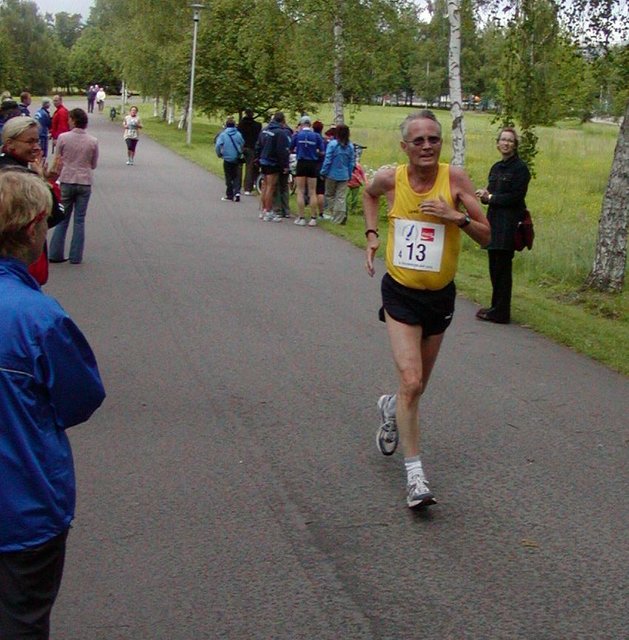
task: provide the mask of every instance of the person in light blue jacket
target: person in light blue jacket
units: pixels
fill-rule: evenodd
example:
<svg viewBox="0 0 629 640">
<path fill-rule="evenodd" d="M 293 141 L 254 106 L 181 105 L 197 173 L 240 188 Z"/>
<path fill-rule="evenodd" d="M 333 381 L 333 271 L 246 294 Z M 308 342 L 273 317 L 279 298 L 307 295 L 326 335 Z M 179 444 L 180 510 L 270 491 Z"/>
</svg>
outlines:
<svg viewBox="0 0 629 640">
<path fill-rule="evenodd" d="M 226 121 L 224 130 L 217 136 L 215 144 L 215 150 L 218 157 L 223 159 L 223 165 L 226 188 L 226 195 L 220 199 L 224 201 L 230 201 L 239 202 L 241 189 L 242 175 L 242 164 L 244 160 L 243 150 L 244 146 L 244 138 L 237 128 L 234 118 L 230 116 Z"/>
<path fill-rule="evenodd" d="M 346 201 L 348 182 L 353 172 L 355 161 L 355 152 L 354 147 L 350 140 L 350 128 L 345 125 L 337 125 L 336 130 L 336 138 L 328 143 L 326 148 L 325 157 L 321 170 L 321 175 L 325 177 L 325 206 L 326 212 L 323 216 L 337 224 L 345 224 L 347 219 L 346 208 Z"/>
<path fill-rule="evenodd" d="M 47 218 L 52 206 L 52 197 L 45 183 L 38 175 L 13 169 L 0 170 L 0 399 L 0 562 L 0 639 L 23 638 L 48 640 L 50 614 L 61 583 L 68 532 L 75 513 L 76 489 L 72 453 L 66 430 L 87 420 L 103 401 L 105 393 L 93 352 L 83 335 L 58 302 L 43 293 L 26 268 L 41 255 L 47 231 Z"/>
</svg>

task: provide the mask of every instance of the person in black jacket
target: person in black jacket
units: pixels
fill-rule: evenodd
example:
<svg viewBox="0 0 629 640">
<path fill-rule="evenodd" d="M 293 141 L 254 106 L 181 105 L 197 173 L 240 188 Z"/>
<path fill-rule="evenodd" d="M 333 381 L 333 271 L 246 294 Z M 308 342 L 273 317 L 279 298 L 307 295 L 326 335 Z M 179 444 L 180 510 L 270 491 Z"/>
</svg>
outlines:
<svg viewBox="0 0 629 640">
<path fill-rule="evenodd" d="M 516 131 L 509 126 L 501 130 L 497 138 L 497 148 L 503 159 L 492 166 L 489 175 L 487 188 L 477 190 L 476 194 L 483 204 L 488 204 L 488 212 L 487 216 L 491 226 L 491 241 L 488 246 L 489 270 L 492 287 L 491 307 L 480 309 L 476 315 L 478 319 L 507 325 L 510 321 L 510 312 L 512 288 L 512 263 L 514 255 L 514 237 L 517 225 L 523 218 L 526 207 L 525 199 L 530 179 L 529 167 L 518 157 L 518 137 Z"/>
<path fill-rule="evenodd" d="M 243 149 L 245 160 L 244 195 L 252 195 L 254 189 L 254 185 L 258 176 L 258 168 L 255 162 L 255 146 L 262 128 L 261 123 L 255 120 L 251 109 L 246 109 L 244 118 L 243 116 L 238 124 L 238 128 L 245 141 Z"/>
</svg>

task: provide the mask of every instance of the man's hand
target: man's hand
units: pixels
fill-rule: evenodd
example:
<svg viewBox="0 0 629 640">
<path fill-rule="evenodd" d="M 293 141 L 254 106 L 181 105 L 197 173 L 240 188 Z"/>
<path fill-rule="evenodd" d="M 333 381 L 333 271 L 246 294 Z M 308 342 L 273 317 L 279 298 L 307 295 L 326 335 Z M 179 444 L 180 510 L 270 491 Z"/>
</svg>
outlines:
<svg viewBox="0 0 629 640">
<path fill-rule="evenodd" d="M 378 237 L 374 234 L 370 233 L 367 239 L 366 256 L 366 261 L 365 266 L 366 270 L 370 277 L 373 277 L 375 274 L 374 259 L 380 243 Z"/>
<path fill-rule="evenodd" d="M 420 206 L 422 213 L 435 216 L 451 222 L 457 222 L 459 217 L 458 212 L 451 207 L 441 195 L 438 200 L 427 200 L 421 203 Z"/>
</svg>

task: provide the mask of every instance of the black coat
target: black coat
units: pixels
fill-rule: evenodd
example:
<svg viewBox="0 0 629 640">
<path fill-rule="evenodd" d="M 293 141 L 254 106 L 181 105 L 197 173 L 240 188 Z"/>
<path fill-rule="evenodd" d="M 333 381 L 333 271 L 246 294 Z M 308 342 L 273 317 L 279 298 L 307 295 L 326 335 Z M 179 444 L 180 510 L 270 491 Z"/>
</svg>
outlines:
<svg viewBox="0 0 629 640">
<path fill-rule="evenodd" d="M 499 250 L 514 250 L 513 240 L 518 221 L 522 220 L 526 206 L 525 199 L 530 179 L 530 174 L 527 165 L 516 155 L 506 160 L 502 160 L 494 164 L 490 170 L 487 189 L 491 195 L 487 216 L 491 226 L 491 241 L 487 248 Z"/>
</svg>

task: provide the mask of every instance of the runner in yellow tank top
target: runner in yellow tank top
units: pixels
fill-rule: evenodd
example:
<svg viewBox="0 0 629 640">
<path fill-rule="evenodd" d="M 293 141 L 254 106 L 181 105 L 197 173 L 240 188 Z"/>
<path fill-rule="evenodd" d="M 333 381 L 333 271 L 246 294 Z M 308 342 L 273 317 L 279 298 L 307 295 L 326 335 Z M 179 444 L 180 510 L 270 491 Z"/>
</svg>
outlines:
<svg viewBox="0 0 629 640">
<path fill-rule="evenodd" d="M 378 449 L 385 455 L 393 454 L 400 438 L 407 476 L 407 505 L 412 508 L 426 506 L 437 502 L 426 480 L 420 456 L 419 403 L 437 358 L 445 330 L 450 324 L 454 310 L 455 287 L 453 281 L 457 266 L 461 231 L 483 246 L 490 241 L 490 227 L 476 198 L 473 185 L 463 170 L 438 163 L 442 142 L 440 125 L 432 112 L 423 111 L 408 116 L 401 126 L 401 147 L 408 158 L 408 165 L 379 170 L 364 191 L 363 200 L 367 242 L 365 267 L 371 277 L 375 274 L 374 258 L 379 245 L 377 224 L 379 199 L 385 195 L 389 206 L 386 261 L 387 269 L 381 284 L 383 304 L 380 318 L 385 319 L 399 380 L 397 393 L 381 396 L 378 402 L 382 423 L 377 434 Z"/>
<path fill-rule="evenodd" d="M 388 240 L 386 258 L 387 271 L 397 282 L 410 288 L 435 290 L 442 289 L 454 279 L 460 250 L 460 230 L 457 224 L 422 212 L 420 203 L 430 200 L 438 200 L 441 196 L 450 207 L 455 208 L 450 188 L 450 166 L 440 162 L 434 185 L 424 193 L 417 193 L 411 188 L 408 177 L 408 165 L 398 165 L 395 174 L 395 189 L 394 204 L 388 214 Z"/>
</svg>

